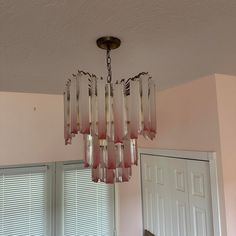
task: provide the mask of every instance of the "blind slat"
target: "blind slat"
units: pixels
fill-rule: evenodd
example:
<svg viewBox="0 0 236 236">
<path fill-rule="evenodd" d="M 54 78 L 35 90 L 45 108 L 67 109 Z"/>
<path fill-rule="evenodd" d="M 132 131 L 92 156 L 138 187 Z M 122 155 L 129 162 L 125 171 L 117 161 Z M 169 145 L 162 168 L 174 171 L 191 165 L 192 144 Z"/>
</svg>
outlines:
<svg viewBox="0 0 236 236">
<path fill-rule="evenodd" d="M 34 167 L 30 168 L 19 168 L 1 169 L 0 172 L 0 236 L 16 236 L 20 235 L 25 236 L 41 236 L 46 235 L 46 168 L 40 167 Z"/>
<path fill-rule="evenodd" d="M 64 171 L 64 236 L 83 236 L 87 235 L 92 236 L 112 236 L 114 231 L 114 186 L 101 183 L 93 183 L 91 180 L 91 171 L 88 169 L 82 169 L 78 166 L 73 168 L 73 167 L 67 165 Z"/>
</svg>

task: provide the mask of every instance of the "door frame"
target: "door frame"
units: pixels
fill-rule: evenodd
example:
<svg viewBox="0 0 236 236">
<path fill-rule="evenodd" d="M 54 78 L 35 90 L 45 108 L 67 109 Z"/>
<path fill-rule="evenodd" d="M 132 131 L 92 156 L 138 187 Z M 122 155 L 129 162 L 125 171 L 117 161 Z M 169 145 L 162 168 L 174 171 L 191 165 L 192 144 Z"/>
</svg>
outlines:
<svg viewBox="0 0 236 236">
<path fill-rule="evenodd" d="M 189 151 L 181 150 L 159 149 L 139 148 L 138 153 L 139 151 L 140 163 L 140 168 L 141 178 L 142 178 L 141 167 L 142 155 L 147 155 L 165 157 L 172 158 L 185 159 L 192 160 L 205 161 L 209 162 L 210 180 L 211 190 L 212 210 L 213 220 L 213 224 L 214 236 L 223 236 L 225 235 L 223 231 L 222 226 L 224 223 L 224 215 L 222 211 L 221 212 L 222 207 L 222 205 L 221 207 L 222 202 L 221 200 L 223 196 L 222 197 L 223 192 L 219 191 L 220 187 L 219 171 L 217 165 L 217 161 L 216 152 Z M 141 188 L 143 187 L 142 185 Z"/>
</svg>

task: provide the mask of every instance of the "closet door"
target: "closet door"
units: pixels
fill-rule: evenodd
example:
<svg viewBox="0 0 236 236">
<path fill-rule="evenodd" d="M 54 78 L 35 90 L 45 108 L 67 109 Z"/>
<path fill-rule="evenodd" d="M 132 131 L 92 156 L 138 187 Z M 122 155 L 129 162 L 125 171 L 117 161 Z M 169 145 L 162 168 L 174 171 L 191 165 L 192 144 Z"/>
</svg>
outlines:
<svg viewBox="0 0 236 236">
<path fill-rule="evenodd" d="M 170 201 L 171 194 L 170 194 L 168 173 L 167 164 L 165 158 L 155 158 L 147 155 L 142 158 L 142 165 L 141 163 L 142 172 L 143 210 L 144 228 L 149 230 L 156 235 L 161 236 L 171 236 L 172 229 L 171 228 L 171 208 Z"/>
<path fill-rule="evenodd" d="M 171 194 L 171 203 L 170 201 L 171 206 L 172 224 L 172 228 L 173 236 L 190 236 L 190 228 L 189 205 L 189 200 L 188 183 L 188 179 L 187 164 L 186 160 L 179 159 L 173 158 L 165 158 L 166 162 L 168 166 L 168 173 L 170 181 L 170 185 L 169 186 Z"/>
<path fill-rule="evenodd" d="M 212 210 L 211 197 L 210 186 L 209 163 L 201 161 L 189 161 L 188 159 L 187 164 L 188 175 L 189 195 L 190 214 L 191 226 L 191 234 L 189 235 L 196 236 L 212 236 L 213 234 Z"/>
<path fill-rule="evenodd" d="M 210 185 L 209 168 L 209 163 L 205 161 L 197 161 L 167 157 L 146 155 L 142 155 L 141 161 L 142 181 L 143 210 L 144 228 L 152 232 L 157 236 L 213 236 L 213 229 Z"/>
</svg>

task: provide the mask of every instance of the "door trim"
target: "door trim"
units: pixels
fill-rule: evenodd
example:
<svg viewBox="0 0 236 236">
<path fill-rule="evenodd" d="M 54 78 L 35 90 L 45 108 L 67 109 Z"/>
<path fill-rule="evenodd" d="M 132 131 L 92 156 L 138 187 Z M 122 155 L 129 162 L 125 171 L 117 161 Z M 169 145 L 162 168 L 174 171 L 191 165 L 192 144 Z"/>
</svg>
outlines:
<svg viewBox="0 0 236 236">
<path fill-rule="evenodd" d="M 217 163 L 216 152 L 189 151 L 161 149 L 157 149 L 139 148 L 139 151 L 138 149 L 140 160 L 141 160 L 142 155 L 148 155 L 159 156 L 163 157 L 172 158 L 187 159 L 192 160 L 205 161 L 209 162 L 210 179 L 211 189 L 212 210 L 213 220 L 213 224 L 214 236 L 223 236 L 222 224 L 225 222 L 223 213 L 221 211 L 221 201 L 222 197 L 221 194 L 222 194 L 219 190 L 219 182 L 221 181 L 219 178 L 219 171 L 217 167 Z M 141 164 L 140 163 L 140 168 L 141 168 Z M 140 170 L 141 173 L 141 169 Z"/>
</svg>

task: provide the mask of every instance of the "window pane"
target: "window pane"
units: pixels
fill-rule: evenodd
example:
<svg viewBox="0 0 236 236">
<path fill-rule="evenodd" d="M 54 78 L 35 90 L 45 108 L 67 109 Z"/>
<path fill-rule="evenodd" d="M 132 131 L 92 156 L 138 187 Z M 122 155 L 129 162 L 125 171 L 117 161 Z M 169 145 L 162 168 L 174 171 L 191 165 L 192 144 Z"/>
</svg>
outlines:
<svg viewBox="0 0 236 236">
<path fill-rule="evenodd" d="M 0 236 L 46 236 L 46 193 L 45 189 L 46 173 L 46 168 L 15 168 L 11 169 L 0 170 Z"/>
<path fill-rule="evenodd" d="M 78 167 L 73 169 L 66 169 L 64 172 L 64 236 L 112 236 L 114 231 L 114 186 L 102 183 L 95 183 L 91 181 L 91 173 L 90 169 L 82 169 Z"/>
</svg>

